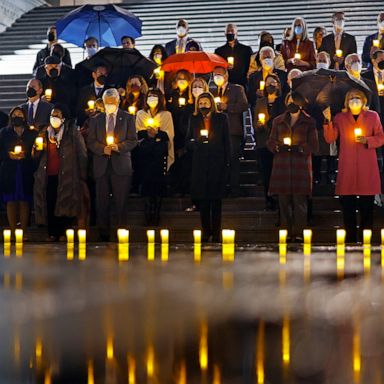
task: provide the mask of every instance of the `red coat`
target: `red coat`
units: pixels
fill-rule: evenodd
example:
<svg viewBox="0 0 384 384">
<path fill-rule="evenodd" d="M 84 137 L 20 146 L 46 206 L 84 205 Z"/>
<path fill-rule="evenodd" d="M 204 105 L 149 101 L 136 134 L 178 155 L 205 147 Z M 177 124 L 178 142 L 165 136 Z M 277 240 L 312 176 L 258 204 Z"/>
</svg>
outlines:
<svg viewBox="0 0 384 384">
<path fill-rule="evenodd" d="M 318 151 L 318 139 L 315 120 L 303 111 L 302 112 L 291 130 L 289 122 L 290 115 L 286 112 L 278 116 L 274 119 L 270 136 L 267 142 L 268 148 L 274 153 L 273 166 L 270 182 L 269 191 L 270 194 L 285 195 L 299 194 L 304 195 L 310 195 L 312 191 L 312 172 L 311 153 Z M 291 136 L 292 145 L 300 145 L 303 149 L 303 153 L 293 152 L 276 152 L 276 146 L 283 144 L 283 138 Z"/>
<path fill-rule="evenodd" d="M 311 70 L 316 68 L 316 57 L 315 52 L 314 45 L 312 41 L 308 39 L 308 40 L 301 41 L 297 52 L 301 54 L 301 59 L 309 63 L 311 67 L 296 66 L 291 63 L 287 63 L 288 59 L 294 58 L 296 51 L 296 39 L 291 40 L 293 41 L 285 40 L 283 41 L 281 49 L 281 53 L 283 56 L 286 66 L 288 73 L 291 69 L 295 68 L 299 69 L 303 71 Z"/>
<path fill-rule="evenodd" d="M 381 183 L 376 153 L 376 148 L 381 147 L 384 143 L 384 136 L 382 127 L 379 116 L 375 111 L 362 111 L 356 121 L 350 111 L 338 113 L 335 117 L 334 122 L 324 126 L 324 134 L 325 140 L 329 143 L 333 142 L 340 136 L 340 145 L 338 173 L 336 187 L 336 195 L 373 195 L 381 193 Z M 368 141 L 366 145 L 355 142 L 354 128 L 361 128 L 363 136 L 367 137 Z"/>
</svg>

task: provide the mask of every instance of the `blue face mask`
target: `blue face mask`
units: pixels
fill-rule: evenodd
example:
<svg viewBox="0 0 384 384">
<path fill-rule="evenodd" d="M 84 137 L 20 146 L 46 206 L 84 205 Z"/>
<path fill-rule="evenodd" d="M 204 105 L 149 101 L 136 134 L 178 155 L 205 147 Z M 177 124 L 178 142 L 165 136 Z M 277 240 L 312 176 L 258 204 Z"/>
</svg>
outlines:
<svg viewBox="0 0 384 384">
<path fill-rule="evenodd" d="M 302 26 L 295 26 L 294 31 L 296 35 L 301 35 L 303 33 L 303 29 Z"/>
</svg>

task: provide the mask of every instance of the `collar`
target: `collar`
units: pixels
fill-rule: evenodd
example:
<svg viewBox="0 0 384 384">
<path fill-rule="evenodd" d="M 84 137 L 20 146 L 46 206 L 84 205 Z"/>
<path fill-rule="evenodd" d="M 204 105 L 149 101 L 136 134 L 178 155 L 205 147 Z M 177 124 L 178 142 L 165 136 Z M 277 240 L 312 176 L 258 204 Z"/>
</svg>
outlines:
<svg viewBox="0 0 384 384">
<path fill-rule="evenodd" d="M 97 89 L 103 89 L 104 87 L 104 85 L 100 86 L 98 86 L 96 85 L 96 81 L 94 81 L 94 88 Z"/>
<path fill-rule="evenodd" d="M 185 36 L 181 38 L 178 36 L 176 38 L 177 42 L 181 41 L 186 42 L 188 38 L 188 35 Z"/>
<path fill-rule="evenodd" d="M 35 107 L 37 107 L 38 103 L 39 105 L 40 99 L 41 98 L 37 98 L 34 102 L 30 102 L 32 101 L 28 100 L 28 105 L 32 105 L 31 104 Z"/>
</svg>

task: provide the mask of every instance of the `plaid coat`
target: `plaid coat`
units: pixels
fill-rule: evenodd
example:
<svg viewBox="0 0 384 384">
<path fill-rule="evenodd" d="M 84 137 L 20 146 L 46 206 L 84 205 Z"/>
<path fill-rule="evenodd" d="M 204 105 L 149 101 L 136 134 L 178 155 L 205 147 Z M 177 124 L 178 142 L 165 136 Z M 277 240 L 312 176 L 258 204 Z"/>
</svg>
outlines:
<svg viewBox="0 0 384 384">
<path fill-rule="evenodd" d="M 290 114 L 286 112 L 278 116 L 274 119 L 270 136 L 267 142 L 267 146 L 274 154 L 273 166 L 269 189 L 269 195 L 289 195 L 293 194 L 310 195 L 312 191 L 312 170 L 311 153 L 318 151 L 318 138 L 315 120 L 309 116 L 306 112 L 302 111 L 298 119 L 292 128 L 290 126 Z M 303 148 L 303 152 L 277 152 L 276 147 L 283 144 L 284 137 L 291 137 L 292 145 L 298 145 Z"/>
</svg>

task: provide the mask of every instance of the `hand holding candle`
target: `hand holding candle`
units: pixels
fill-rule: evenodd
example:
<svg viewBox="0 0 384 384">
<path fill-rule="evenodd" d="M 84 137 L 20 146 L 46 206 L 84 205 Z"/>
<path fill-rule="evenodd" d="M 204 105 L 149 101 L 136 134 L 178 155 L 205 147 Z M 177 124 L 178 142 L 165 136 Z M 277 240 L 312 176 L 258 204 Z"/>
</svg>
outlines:
<svg viewBox="0 0 384 384">
<path fill-rule="evenodd" d="M 179 102 L 179 106 L 181 107 L 186 105 L 186 99 L 184 97 L 180 97 L 178 101 Z"/>
<path fill-rule="evenodd" d="M 264 91 L 265 87 L 265 81 L 260 81 L 259 86 L 260 91 Z"/>
<path fill-rule="evenodd" d="M 297 51 L 294 55 L 294 59 L 297 60 L 301 60 L 301 54 L 298 52 Z"/>
<path fill-rule="evenodd" d="M 134 115 L 135 115 L 136 111 L 136 107 L 132 105 L 128 107 L 128 110 L 129 114 Z"/>
<path fill-rule="evenodd" d="M 343 57 L 343 51 L 341 49 L 337 49 L 336 52 L 336 56 L 340 58 Z"/>
<path fill-rule="evenodd" d="M 378 39 L 374 39 L 372 43 L 374 47 L 375 47 L 379 48 L 380 44 L 380 41 Z"/>
<path fill-rule="evenodd" d="M 35 147 L 37 151 L 42 151 L 43 149 L 44 140 L 43 137 L 37 137 L 35 140 Z"/>
<path fill-rule="evenodd" d="M 260 124 L 265 124 L 266 118 L 266 117 L 265 113 L 259 113 L 258 116 L 258 122 L 262 123 Z"/>
<path fill-rule="evenodd" d="M 46 89 L 44 94 L 47 101 L 51 101 L 52 97 L 52 93 L 53 93 L 52 89 Z"/>
<path fill-rule="evenodd" d="M 289 137 L 284 137 L 283 140 L 283 144 L 289 146 L 291 146 L 292 142 L 291 138 Z"/>
<path fill-rule="evenodd" d="M 93 100 L 89 100 L 87 104 L 88 105 L 88 109 L 91 111 L 93 111 L 95 108 L 95 101 Z"/>
<path fill-rule="evenodd" d="M 228 58 L 227 56 L 227 61 L 230 67 L 233 67 L 234 65 L 234 57 L 230 56 Z"/>
<path fill-rule="evenodd" d="M 14 154 L 16 155 L 20 155 L 22 152 L 22 147 L 19 145 L 18 145 L 14 147 Z"/>
<path fill-rule="evenodd" d="M 108 146 L 112 146 L 114 143 L 114 136 L 110 135 L 108 135 L 106 139 L 107 144 Z"/>
</svg>

